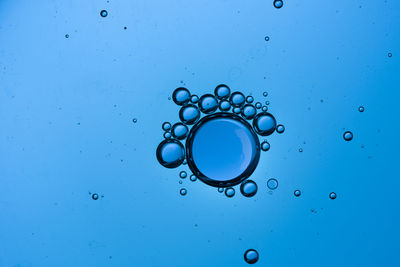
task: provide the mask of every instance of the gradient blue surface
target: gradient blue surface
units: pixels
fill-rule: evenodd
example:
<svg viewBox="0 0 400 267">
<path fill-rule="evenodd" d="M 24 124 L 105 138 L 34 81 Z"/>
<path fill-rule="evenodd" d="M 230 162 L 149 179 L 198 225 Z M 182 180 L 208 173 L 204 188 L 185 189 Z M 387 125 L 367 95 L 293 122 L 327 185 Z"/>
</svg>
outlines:
<svg viewBox="0 0 400 267">
<path fill-rule="evenodd" d="M 244 252 L 252 247 L 259 252 L 258 266 L 398 266 L 400 223 L 398 200 L 400 182 L 398 166 L 400 143 L 398 139 L 400 63 L 400 1 L 382 1 L 285 1 L 282 9 L 274 9 L 272 0 L 240 1 L 44 1 L 0 0 L 0 266 L 248 266 L 243 259 Z M 258 167 L 250 178 L 258 183 L 258 192 L 252 199 L 241 196 L 237 187 L 235 196 L 230 199 L 200 181 L 192 182 L 187 178 L 180 184 L 178 175 L 186 166 L 173 170 L 164 168 L 156 161 L 155 150 L 162 138 L 161 124 L 165 121 L 177 122 L 179 108 L 168 99 L 175 87 L 184 86 L 197 95 L 210 94 L 220 82 L 255 97 L 255 101 L 270 101 L 269 111 L 286 127 L 285 134 L 267 137 L 271 150 L 262 154 Z M 271 195 L 266 185 L 268 178 L 276 178 L 280 185 Z M 347 129 L 354 133 L 353 141 L 345 142 L 342 136 Z M 299 199 L 292 196 L 295 189 L 303 191 Z M 95 201 L 88 192 L 105 196 Z M 99 16 L 102 9 L 109 11 L 106 19 Z M 186 197 L 178 194 L 182 186 L 187 189 Z M 331 191 L 338 193 L 335 200 L 328 199 Z M 366 107 L 363 113 L 357 112 L 360 105 Z"/>
</svg>

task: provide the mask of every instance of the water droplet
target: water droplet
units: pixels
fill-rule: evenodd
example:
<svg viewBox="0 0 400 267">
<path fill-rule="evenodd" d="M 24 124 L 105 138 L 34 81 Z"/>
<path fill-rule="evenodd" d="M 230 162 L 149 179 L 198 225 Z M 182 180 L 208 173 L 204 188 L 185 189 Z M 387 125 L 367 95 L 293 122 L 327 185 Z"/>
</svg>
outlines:
<svg viewBox="0 0 400 267">
<path fill-rule="evenodd" d="M 187 194 L 187 190 L 185 188 L 181 188 L 180 191 L 180 195 L 185 196 Z"/>
<path fill-rule="evenodd" d="M 263 106 L 262 109 L 263 112 L 267 112 L 268 111 L 268 107 L 267 106 Z"/>
<path fill-rule="evenodd" d="M 172 126 L 172 130 L 171 131 L 173 136 L 179 140 L 185 139 L 188 133 L 188 127 L 185 125 L 181 123 L 176 123 Z"/>
<path fill-rule="evenodd" d="M 389 58 L 392 57 L 392 53 L 388 53 L 388 56 Z"/>
<path fill-rule="evenodd" d="M 277 189 L 278 185 L 278 183 L 277 179 L 273 178 L 272 178 L 268 180 L 267 183 L 267 187 L 272 190 L 273 190 Z"/>
<path fill-rule="evenodd" d="M 224 188 L 220 187 L 218 189 L 219 194 L 220 193 L 224 192 Z"/>
<path fill-rule="evenodd" d="M 92 199 L 94 200 L 98 200 L 99 196 L 97 193 L 93 193 L 95 194 L 92 194 Z"/>
<path fill-rule="evenodd" d="M 106 10 L 101 10 L 100 14 L 102 18 L 103 17 L 107 17 L 108 13 L 108 11 Z"/>
<path fill-rule="evenodd" d="M 194 104 L 198 103 L 199 99 L 200 98 L 196 95 L 192 95 L 191 98 L 191 100 L 190 101 Z"/>
<path fill-rule="evenodd" d="M 189 90 L 183 87 L 178 87 L 180 88 L 175 89 L 172 96 L 173 101 L 178 105 L 180 105 L 182 106 L 188 103 L 190 99 L 191 96 Z"/>
<path fill-rule="evenodd" d="M 132 121 L 133 123 L 137 123 L 137 119 L 135 118 L 133 118 Z"/>
<path fill-rule="evenodd" d="M 232 105 L 232 106 L 237 107 L 241 107 L 245 102 L 245 96 L 240 92 L 235 92 L 231 94 L 230 101 Z"/>
<path fill-rule="evenodd" d="M 358 109 L 359 112 L 364 112 L 364 110 L 365 110 L 363 106 L 360 106 Z"/>
<path fill-rule="evenodd" d="M 165 132 L 163 136 L 164 136 L 165 139 L 170 139 L 172 136 L 173 135 L 169 132 Z"/>
<path fill-rule="evenodd" d="M 253 121 L 253 125 L 254 129 L 259 135 L 263 136 L 267 136 L 273 133 L 276 127 L 276 121 L 273 115 L 272 114 L 263 112 L 256 115 Z"/>
<path fill-rule="evenodd" d="M 176 140 L 167 139 L 163 141 L 158 145 L 156 152 L 157 159 L 161 165 L 167 168 L 175 168 L 181 165 L 183 162 L 185 158 L 185 151 L 183 146 L 180 142 Z"/>
<path fill-rule="evenodd" d="M 165 131 L 169 131 L 171 128 L 171 124 L 168 122 L 164 122 L 162 125 L 162 129 Z"/>
<path fill-rule="evenodd" d="M 193 174 L 191 175 L 190 176 L 190 180 L 193 182 L 197 180 L 197 177 Z"/>
<path fill-rule="evenodd" d="M 219 109 L 222 111 L 230 111 L 228 110 L 232 107 L 231 106 L 230 102 L 226 100 L 222 100 L 219 104 Z"/>
<path fill-rule="evenodd" d="M 257 251 L 253 249 L 248 249 L 244 254 L 244 260 L 249 264 L 253 264 L 257 262 L 259 258 L 259 255 Z"/>
<path fill-rule="evenodd" d="M 260 146 L 258 138 L 249 123 L 237 115 L 229 113 L 216 113 L 202 118 L 191 130 L 186 142 L 186 148 L 188 165 L 191 171 L 201 180 L 207 184 L 217 187 L 223 187 L 232 186 L 238 184 L 250 176 L 255 169 L 258 163 L 260 155 Z"/>
<path fill-rule="evenodd" d="M 212 113 L 216 111 L 218 107 L 218 102 L 215 96 L 214 96 L 210 94 L 206 94 L 202 96 L 199 101 L 199 107 L 202 112 L 206 114 L 208 114 Z"/>
<path fill-rule="evenodd" d="M 252 96 L 247 96 L 246 98 L 246 102 L 249 103 L 253 103 L 254 99 Z"/>
<path fill-rule="evenodd" d="M 69 34 L 65 34 L 65 38 L 69 38 Z"/>
<path fill-rule="evenodd" d="M 335 192 L 331 192 L 329 195 L 330 199 L 333 199 L 331 200 L 336 199 L 337 196 Z"/>
<path fill-rule="evenodd" d="M 234 196 L 235 194 L 235 189 L 231 187 L 229 187 L 225 189 L 225 195 L 230 198 Z"/>
<path fill-rule="evenodd" d="M 268 92 L 264 91 L 266 92 L 263 92 L 263 96 L 266 97 L 268 96 Z"/>
<path fill-rule="evenodd" d="M 295 190 L 294 193 L 295 196 L 298 197 L 301 195 L 301 191 L 299 190 Z"/>
<path fill-rule="evenodd" d="M 220 84 L 215 88 L 214 93 L 217 98 L 221 100 L 224 99 L 228 99 L 230 95 L 230 89 L 227 85 L 223 84 Z"/>
<path fill-rule="evenodd" d="M 183 179 L 184 179 L 188 176 L 187 175 L 186 171 L 182 171 L 179 173 L 179 177 Z"/>
<path fill-rule="evenodd" d="M 265 36 L 265 41 L 269 41 L 270 39 L 270 37 L 269 36 Z"/>
<path fill-rule="evenodd" d="M 258 101 L 255 105 L 256 108 L 259 109 L 262 107 L 262 104 L 259 102 Z"/>
<path fill-rule="evenodd" d="M 234 106 L 233 111 L 235 114 L 240 114 L 241 112 L 241 108 L 239 107 L 235 107 Z"/>
<path fill-rule="evenodd" d="M 200 112 L 196 105 L 189 104 L 182 107 L 179 112 L 179 117 L 182 122 L 188 125 L 191 125 L 197 122 L 200 117 Z"/>
<path fill-rule="evenodd" d="M 247 197 L 251 197 L 255 195 L 257 193 L 257 189 L 258 189 L 257 185 L 254 181 L 250 180 L 243 181 L 240 187 L 240 190 L 243 196 Z"/>
<path fill-rule="evenodd" d="M 303 149 L 301 148 L 299 148 L 299 152 L 303 152 Z"/>
<path fill-rule="evenodd" d="M 283 1 L 281 0 L 274 0 L 273 4 L 275 8 L 280 9 L 283 5 Z"/>
<path fill-rule="evenodd" d="M 264 151 L 268 151 L 270 149 L 270 145 L 268 141 L 263 141 L 261 144 L 261 150 Z"/>
<path fill-rule="evenodd" d="M 351 131 L 347 131 L 345 132 L 344 132 L 343 136 L 344 140 L 349 141 L 351 141 L 353 138 L 353 133 Z"/>
<path fill-rule="evenodd" d="M 282 133 L 286 130 L 285 129 L 284 125 L 280 124 L 276 126 L 276 129 L 277 133 L 281 134 Z"/>
<path fill-rule="evenodd" d="M 254 106 L 250 104 L 246 104 L 242 109 L 241 112 L 242 116 L 247 119 L 250 120 L 254 118 L 257 112 L 255 107 Z"/>
</svg>

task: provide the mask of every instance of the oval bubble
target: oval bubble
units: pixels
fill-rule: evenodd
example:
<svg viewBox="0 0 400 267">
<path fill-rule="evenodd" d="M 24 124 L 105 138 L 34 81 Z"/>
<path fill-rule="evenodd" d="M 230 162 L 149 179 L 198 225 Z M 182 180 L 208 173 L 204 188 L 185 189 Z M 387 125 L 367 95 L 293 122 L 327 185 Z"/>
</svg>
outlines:
<svg viewBox="0 0 400 267">
<path fill-rule="evenodd" d="M 183 146 L 179 141 L 171 139 L 166 139 L 159 144 L 156 151 L 156 155 L 157 159 L 161 165 L 167 168 L 175 168 L 181 165 L 183 162 L 185 158 L 185 151 Z"/>
<path fill-rule="evenodd" d="M 225 195 L 230 198 L 234 196 L 235 194 L 235 189 L 231 187 L 229 187 L 225 189 Z"/>
<path fill-rule="evenodd" d="M 344 131 L 343 137 L 345 141 L 351 141 L 353 138 L 353 133 L 350 131 L 346 131 L 345 133 Z"/>
<path fill-rule="evenodd" d="M 188 127 L 182 123 L 176 123 L 172 126 L 172 130 L 171 131 L 173 136 L 179 140 L 185 139 L 188 133 Z"/>
<path fill-rule="evenodd" d="M 244 258 L 245 262 L 249 264 L 253 264 L 257 262 L 259 258 L 259 255 L 257 251 L 253 249 L 248 249 L 244 254 Z"/>
<path fill-rule="evenodd" d="M 247 197 L 251 197 L 255 195 L 257 193 L 257 189 L 258 189 L 257 185 L 254 181 L 250 180 L 243 181 L 240 187 L 240 190 L 243 196 Z"/>
<path fill-rule="evenodd" d="M 240 92 L 234 92 L 230 97 L 230 101 L 233 107 L 241 107 L 245 102 L 245 96 Z"/>
<path fill-rule="evenodd" d="M 190 95 L 191 97 L 189 90 L 183 87 L 178 87 L 180 88 L 175 89 L 172 96 L 173 101 L 178 105 L 184 105 L 188 103 L 190 99 Z"/>
<path fill-rule="evenodd" d="M 275 190 L 278 186 L 278 181 L 274 178 L 272 178 L 268 180 L 267 183 L 267 187 L 272 190 Z"/>
<path fill-rule="evenodd" d="M 224 99 L 228 99 L 230 95 L 230 89 L 227 85 L 223 84 L 220 84 L 215 88 L 214 93 L 217 98 L 221 100 Z"/>
<path fill-rule="evenodd" d="M 245 118 L 249 120 L 253 119 L 255 116 L 257 112 L 255 107 L 254 106 L 250 104 L 246 104 L 242 109 L 241 111 L 241 115 Z"/>
<path fill-rule="evenodd" d="M 285 129 L 284 125 L 280 124 L 276 126 L 276 129 L 277 133 L 281 133 L 280 134 L 284 132 L 285 130 Z"/>
<path fill-rule="evenodd" d="M 214 96 L 210 94 L 204 94 L 200 99 L 198 104 L 201 111 L 202 112 L 206 114 L 208 114 L 212 113 L 216 111 L 218 107 L 218 102 L 215 96 Z"/>
<path fill-rule="evenodd" d="M 179 112 L 179 117 L 182 122 L 188 125 L 191 125 L 197 122 L 200 117 L 200 112 L 197 106 L 190 104 L 189 104 L 182 107 Z"/>
<path fill-rule="evenodd" d="M 225 112 L 230 110 L 231 106 L 230 102 L 226 100 L 222 100 L 219 104 L 219 108 L 221 111 L 225 111 Z"/>
<path fill-rule="evenodd" d="M 276 120 L 273 115 L 269 113 L 264 112 L 256 115 L 253 121 L 253 125 L 254 129 L 257 133 L 258 134 L 262 136 L 267 136 L 273 133 L 276 127 Z"/>
</svg>

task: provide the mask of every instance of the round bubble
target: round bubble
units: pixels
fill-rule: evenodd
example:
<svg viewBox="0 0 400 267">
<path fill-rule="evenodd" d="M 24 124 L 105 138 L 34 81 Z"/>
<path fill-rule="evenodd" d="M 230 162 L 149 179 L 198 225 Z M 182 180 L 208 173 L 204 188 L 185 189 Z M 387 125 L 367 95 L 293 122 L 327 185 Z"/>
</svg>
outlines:
<svg viewBox="0 0 400 267">
<path fill-rule="evenodd" d="M 199 99 L 200 98 L 196 95 L 192 95 L 191 98 L 191 100 L 190 101 L 194 104 L 198 103 Z"/>
<path fill-rule="evenodd" d="M 276 127 L 276 121 L 273 115 L 269 113 L 264 112 L 256 115 L 253 121 L 253 126 L 255 130 L 259 135 L 263 136 L 267 136 L 273 133 Z"/>
<path fill-rule="evenodd" d="M 179 140 L 185 139 L 188 133 L 188 127 L 185 125 L 181 123 L 176 123 L 172 126 L 172 130 L 171 131 L 173 136 Z"/>
<path fill-rule="evenodd" d="M 364 110 L 365 110 L 363 106 L 360 106 L 358 109 L 359 112 L 364 112 Z"/>
<path fill-rule="evenodd" d="M 195 123 L 199 120 L 200 116 L 200 112 L 197 106 L 190 104 L 189 104 L 182 107 L 179 112 L 179 117 L 182 122 L 188 125 L 191 125 Z"/>
<path fill-rule="evenodd" d="M 93 193 L 95 194 L 92 194 L 92 199 L 94 200 L 98 200 L 99 196 L 97 193 Z"/>
<path fill-rule="evenodd" d="M 171 124 L 168 122 L 164 122 L 162 125 L 162 129 L 165 131 L 169 131 L 171 128 Z"/>
<path fill-rule="evenodd" d="M 107 17 L 108 13 L 108 11 L 106 10 L 101 10 L 100 14 L 102 18 L 103 17 Z"/>
<path fill-rule="evenodd" d="M 298 197 L 301 195 L 301 191 L 299 190 L 295 190 L 294 193 L 295 196 Z"/>
<path fill-rule="evenodd" d="M 220 193 L 224 192 L 224 188 L 220 187 L 218 189 L 219 194 Z"/>
<path fill-rule="evenodd" d="M 275 0 L 273 3 L 274 7 L 278 9 L 282 8 L 283 5 L 283 1 L 281 0 Z"/>
<path fill-rule="evenodd" d="M 262 104 L 259 102 L 258 101 L 255 105 L 256 108 L 259 109 L 262 107 Z"/>
<path fill-rule="evenodd" d="M 172 96 L 174 102 L 178 105 L 184 105 L 188 103 L 190 99 L 191 96 L 189 90 L 183 87 L 181 87 L 176 89 L 175 89 Z"/>
<path fill-rule="evenodd" d="M 240 190 L 243 196 L 247 197 L 251 197 L 255 195 L 257 193 L 257 189 L 258 189 L 257 185 L 254 181 L 250 180 L 243 181 L 240 187 Z"/>
<path fill-rule="evenodd" d="M 277 179 L 273 178 L 272 178 L 268 180 L 267 183 L 267 187 L 272 190 L 273 190 L 277 189 L 278 185 L 278 183 Z"/>
<path fill-rule="evenodd" d="M 184 179 L 188 176 L 187 175 L 186 171 L 182 171 L 179 173 L 179 177 L 183 179 Z"/>
<path fill-rule="evenodd" d="M 225 189 L 225 195 L 230 198 L 234 196 L 235 194 L 235 189 L 231 187 L 229 187 Z"/>
<path fill-rule="evenodd" d="M 232 106 L 237 107 L 241 107 L 245 102 L 245 96 L 240 92 L 235 92 L 231 94 L 230 101 L 232 105 Z"/>
<path fill-rule="evenodd" d="M 137 123 L 137 119 L 135 118 L 133 118 L 132 121 L 133 123 Z"/>
<path fill-rule="evenodd" d="M 257 112 L 255 107 L 254 106 L 250 104 L 246 104 L 242 109 L 241 111 L 241 115 L 245 118 L 249 120 L 253 119 L 255 116 Z"/>
<path fill-rule="evenodd" d="M 265 36 L 265 41 L 269 41 L 270 39 L 270 37 L 269 36 Z"/>
<path fill-rule="evenodd" d="M 241 108 L 239 107 L 235 107 L 234 106 L 233 111 L 235 114 L 240 114 L 241 112 Z"/>
<path fill-rule="evenodd" d="M 349 141 L 351 141 L 353 138 L 353 133 L 351 131 L 347 131 L 345 132 L 344 132 L 343 136 L 344 140 Z"/>
<path fill-rule="evenodd" d="M 266 92 L 263 92 L 263 96 L 266 97 L 268 96 L 268 92 L 264 91 Z"/>
<path fill-rule="evenodd" d="M 335 192 L 331 192 L 329 195 L 330 199 L 333 199 L 331 200 L 336 199 L 337 196 Z"/>
<path fill-rule="evenodd" d="M 253 249 L 248 249 L 244 254 L 244 258 L 245 262 L 249 264 L 253 264 L 257 262 L 259 258 L 259 255 L 257 251 Z"/>
<path fill-rule="evenodd" d="M 268 151 L 270 149 L 270 145 L 268 141 L 263 141 L 261 144 L 261 150 L 264 151 Z"/>
<path fill-rule="evenodd" d="M 218 102 L 215 96 L 214 96 L 210 94 L 206 94 L 202 96 L 199 101 L 199 107 L 202 112 L 206 114 L 208 114 L 212 113 L 216 111 L 218 107 Z"/>
<path fill-rule="evenodd" d="M 215 88 L 214 93 L 217 98 L 221 100 L 224 99 L 228 99 L 230 95 L 230 89 L 227 85 L 223 84 L 220 84 Z"/>
<path fill-rule="evenodd" d="M 299 148 L 299 152 L 303 152 L 303 149 L 301 148 Z"/>
<path fill-rule="evenodd" d="M 240 183 L 251 175 L 255 169 L 258 163 L 260 155 L 260 144 L 257 136 L 249 123 L 237 115 L 230 113 L 216 113 L 203 118 L 192 128 L 186 141 L 186 153 L 189 168 L 198 178 L 207 184 L 217 187 L 226 187 L 235 185 Z"/>
<path fill-rule="evenodd" d="M 219 104 L 219 109 L 222 111 L 229 111 L 231 107 L 231 106 L 230 102 L 226 100 L 222 100 Z"/>
<path fill-rule="evenodd" d="M 197 177 L 196 176 L 192 174 L 191 176 L 190 174 L 190 180 L 193 182 L 197 180 Z"/>
<path fill-rule="evenodd" d="M 249 103 L 253 103 L 254 99 L 252 96 L 247 96 L 246 98 L 246 102 Z"/>
<path fill-rule="evenodd" d="M 276 126 L 276 129 L 277 133 L 281 133 L 280 134 L 284 132 L 285 130 L 285 129 L 284 125 L 280 124 Z"/>
<path fill-rule="evenodd" d="M 156 155 L 157 159 L 161 165 L 167 168 L 175 168 L 181 165 L 183 162 L 185 158 L 185 151 L 183 146 L 179 141 L 171 139 L 165 139 L 165 140 L 161 142 L 158 146 L 156 151 Z"/>
<path fill-rule="evenodd" d="M 392 53 L 388 53 L 388 57 L 392 57 Z"/>
<path fill-rule="evenodd" d="M 262 109 L 263 112 L 267 112 L 268 111 L 268 107 L 267 106 L 263 106 Z"/>
<path fill-rule="evenodd" d="M 180 189 L 180 195 L 185 196 L 187 194 L 187 190 L 185 188 L 181 188 L 183 189 Z"/>
<path fill-rule="evenodd" d="M 173 135 L 169 132 L 165 132 L 163 136 L 164 136 L 165 139 L 170 139 L 172 136 Z"/>
<path fill-rule="evenodd" d="M 178 180 L 180 181 L 177 183 L 182 184 L 183 183 L 182 180 Z"/>
</svg>

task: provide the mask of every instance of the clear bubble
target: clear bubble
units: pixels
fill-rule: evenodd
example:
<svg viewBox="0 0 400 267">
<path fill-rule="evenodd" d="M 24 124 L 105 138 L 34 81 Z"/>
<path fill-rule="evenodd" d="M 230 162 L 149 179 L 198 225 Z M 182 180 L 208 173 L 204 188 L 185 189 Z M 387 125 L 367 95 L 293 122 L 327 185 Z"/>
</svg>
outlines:
<svg viewBox="0 0 400 267">
<path fill-rule="evenodd" d="M 222 100 L 219 104 L 219 109 L 222 111 L 229 111 L 231 107 L 231 106 L 230 102 L 226 100 Z"/>
<path fill-rule="evenodd" d="M 173 136 L 179 140 L 185 139 L 188 133 L 188 127 L 182 123 L 176 123 L 172 126 L 172 130 L 171 131 Z"/>
<path fill-rule="evenodd" d="M 301 148 L 299 148 L 299 152 L 303 152 L 303 149 Z"/>
<path fill-rule="evenodd" d="M 257 112 L 255 107 L 254 106 L 250 104 L 246 104 L 242 109 L 241 111 L 241 115 L 245 118 L 249 120 L 253 119 L 255 116 Z"/>
<path fill-rule="evenodd" d="M 243 196 L 247 197 L 251 197 L 255 195 L 257 193 L 257 189 L 258 189 L 257 185 L 254 181 L 250 180 L 243 181 L 240 187 L 240 190 Z"/>
<path fill-rule="evenodd" d="M 187 192 L 186 188 L 181 188 L 180 191 L 180 195 L 184 196 L 188 193 Z"/>
<path fill-rule="evenodd" d="M 181 165 L 183 162 L 185 158 L 185 151 L 183 146 L 179 141 L 171 139 L 166 139 L 160 143 L 157 148 L 156 153 L 157 159 L 161 165 L 167 168 L 175 168 Z"/>
<path fill-rule="evenodd" d="M 170 139 L 172 136 L 173 135 L 169 132 L 165 132 L 163 136 L 164 136 L 165 139 Z"/>
<path fill-rule="evenodd" d="M 276 126 L 276 129 L 277 133 L 281 133 L 280 134 L 284 132 L 285 130 L 285 129 L 284 125 L 280 124 Z"/>
<path fill-rule="evenodd" d="M 273 115 L 269 113 L 264 112 L 256 115 L 253 121 L 253 125 L 254 129 L 259 135 L 263 136 L 267 136 L 273 133 L 276 127 L 276 120 Z"/>
<path fill-rule="evenodd" d="M 235 194 L 235 189 L 231 187 L 229 187 L 225 189 L 225 195 L 230 198 L 234 196 Z"/>
<path fill-rule="evenodd" d="M 69 38 L 69 34 L 65 34 L 65 38 Z"/>
<path fill-rule="evenodd" d="M 95 194 L 92 194 L 92 199 L 94 200 L 98 200 L 99 199 L 99 195 L 97 193 L 93 193 Z"/>
<path fill-rule="evenodd" d="M 215 96 L 210 94 L 206 94 L 202 96 L 199 101 L 199 107 L 202 112 L 206 114 L 208 114 L 212 113 L 216 111 L 218 107 L 218 102 Z"/>
<path fill-rule="evenodd" d="M 215 88 L 214 93 L 217 98 L 221 100 L 224 99 L 228 99 L 230 95 L 230 89 L 227 85 L 223 84 L 220 84 Z"/>
<path fill-rule="evenodd" d="M 188 176 L 187 175 L 186 171 L 182 171 L 179 173 L 179 177 L 183 179 L 184 179 Z"/>
<path fill-rule="evenodd" d="M 246 98 L 246 102 L 249 103 L 253 103 L 254 99 L 252 96 L 247 96 Z"/>
<path fill-rule="evenodd" d="M 190 180 L 193 182 L 197 180 L 197 177 L 193 174 L 191 175 L 190 176 Z"/>
<path fill-rule="evenodd" d="M 271 103 L 269 101 L 265 101 L 265 104 L 268 105 Z"/>
<path fill-rule="evenodd" d="M 171 124 L 168 122 L 164 122 L 162 125 L 162 129 L 165 131 L 169 131 L 171 128 Z"/>
<path fill-rule="evenodd" d="M 266 97 L 268 96 L 268 92 L 264 91 L 266 92 L 263 92 L 263 96 Z"/>
<path fill-rule="evenodd" d="M 256 108 L 259 109 L 262 107 L 262 104 L 259 102 L 258 101 L 255 105 Z"/>
<path fill-rule="evenodd" d="M 389 58 L 392 57 L 392 53 L 388 53 L 388 56 Z"/>
<path fill-rule="evenodd" d="M 358 109 L 359 112 L 364 112 L 364 110 L 365 110 L 363 106 L 360 106 Z"/>
<path fill-rule="evenodd" d="M 268 107 L 267 106 L 263 106 L 262 109 L 263 112 L 267 112 L 268 111 Z"/>
<path fill-rule="evenodd" d="M 100 13 L 101 17 L 107 17 L 108 13 L 108 11 L 106 10 L 101 10 Z"/>
<path fill-rule="evenodd" d="M 224 192 L 224 188 L 220 187 L 218 189 L 219 194 L 220 193 Z"/>
<path fill-rule="evenodd" d="M 182 106 L 188 103 L 190 99 L 191 96 L 189 90 L 183 87 L 178 87 L 180 88 L 175 89 L 172 96 L 173 101 L 178 105 L 180 105 Z"/>
<path fill-rule="evenodd" d="M 301 195 L 301 191 L 299 190 L 295 190 L 294 193 L 295 196 L 298 197 Z"/>
<path fill-rule="evenodd" d="M 261 150 L 264 151 L 268 151 L 270 149 L 270 145 L 268 141 L 267 142 L 266 140 L 262 142 L 261 145 Z"/>
<path fill-rule="evenodd" d="M 265 41 L 269 41 L 270 39 L 270 37 L 269 36 L 265 36 Z"/>
<path fill-rule="evenodd" d="M 351 141 L 353 138 L 353 133 L 351 131 L 347 131 L 345 132 L 344 132 L 343 136 L 344 140 L 349 141 Z"/>
<path fill-rule="evenodd" d="M 268 180 L 267 183 L 267 187 L 272 190 L 273 190 L 277 189 L 278 185 L 278 183 L 277 179 L 273 178 L 272 178 Z"/>
<path fill-rule="evenodd" d="M 239 107 L 235 107 L 234 106 L 233 111 L 235 114 L 240 114 L 241 112 L 241 108 Z"/>
<path fill-rule="evenodd" d="M 245 262 L 249 264 L 253 264 L 257 262 L 259 258 L 259 255 L 257 251 L 253 249 L 248 249 L 244 254 L 244 258 Z"/>
<path fill-rule="evenodd" d="M 196 95 L 192 95 L 191 98 L 191 100 L 190 101 L 194 104 L 198 103 L 199 99 L 200 98 Z"/>
<path fill-rule="evenodd" d="M 275 8 L 279 9 L 282 8 L 283 4 L 283 1 L 281 0 L 274 0 L 273 4 Z"/>
<path fill-rule="evenodd" d="M 337 196 L 335 192 L 331 192 L 329 195 L 330 199 L 333 199 L 331 200 L 336 199 Z"/>
<path fill-rule="evenodd" d="M 245 96 L 240 92 L 235 92 L 231 94 L 230 101 L 232 105 L 232 106 L 237 107 L 241 107 L 245 102 Z"/>
<path fill-rule="evenodd" d="M 197 106 L 190 104 L 189 104 L 182 107 L 179 112 L 179 117 L 182 122 L 188 125 L 191 125 L 197 122 L 200 117 L 200 112 Z"/>
</svg>

